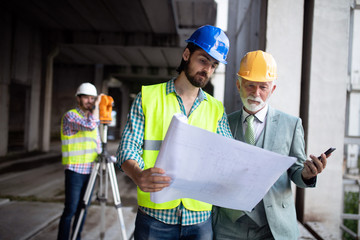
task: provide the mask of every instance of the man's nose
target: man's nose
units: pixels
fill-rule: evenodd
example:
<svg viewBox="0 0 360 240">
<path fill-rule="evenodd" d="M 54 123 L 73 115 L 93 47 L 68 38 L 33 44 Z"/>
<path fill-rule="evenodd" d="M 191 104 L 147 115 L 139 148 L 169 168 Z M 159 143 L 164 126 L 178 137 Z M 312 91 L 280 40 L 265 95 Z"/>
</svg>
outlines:
<svg viewBox="0 0 360 240">
<path fill-rule="evenodd" d="M 260 96 L 260 87 L 258 86 L 256 86 L 254 92 L 255 97 L 256 96 Z"/>
</svg>

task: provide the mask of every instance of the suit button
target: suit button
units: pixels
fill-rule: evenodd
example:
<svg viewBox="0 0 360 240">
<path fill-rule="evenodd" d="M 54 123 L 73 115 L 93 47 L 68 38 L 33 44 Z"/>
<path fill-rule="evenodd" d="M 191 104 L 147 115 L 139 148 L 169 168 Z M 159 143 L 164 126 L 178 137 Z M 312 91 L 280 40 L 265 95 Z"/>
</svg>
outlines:
<svg viewBox="0 0 360 240">
<path fill-rule="evenodd" d="M 285 208 L 288 206 L 284 203 L 282 203 L 282 207 Z"/>
</svg>

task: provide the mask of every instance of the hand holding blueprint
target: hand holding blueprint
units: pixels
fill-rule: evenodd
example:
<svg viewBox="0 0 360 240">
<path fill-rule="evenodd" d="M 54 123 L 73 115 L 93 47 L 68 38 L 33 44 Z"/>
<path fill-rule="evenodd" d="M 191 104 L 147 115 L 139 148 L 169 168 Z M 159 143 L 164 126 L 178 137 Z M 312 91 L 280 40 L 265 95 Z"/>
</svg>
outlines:
<svg viewBox="0 0 360 240">
<path fill-rule="evenodd" d="M 281 155 L 231 139 L 222 136 L 190 125 L 181 120 L 178 115 L 174 115 L 160 150 L 155 166 L 165 170 L 166 175 L 172 177 L 172 182 L 170 186 L 158 192 L 151 193 L 151 201 L 157 203 L 161 203 L 181 198 L 189 198 L 198 200 L 222 207 L 250 211 L 263 198 L 266 193 L 275 182 L 296 160 L 295 158 Z"/>
</svg>

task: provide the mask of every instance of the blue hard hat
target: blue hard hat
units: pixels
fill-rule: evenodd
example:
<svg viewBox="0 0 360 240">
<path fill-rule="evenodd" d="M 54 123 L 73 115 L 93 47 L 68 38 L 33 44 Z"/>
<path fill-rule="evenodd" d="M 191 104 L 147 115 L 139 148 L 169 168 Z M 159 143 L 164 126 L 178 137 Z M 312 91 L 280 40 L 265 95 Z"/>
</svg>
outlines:
<svg viewBox="0 0 360 240">
<path fill-rule="evenodd" d="M 226 58 L 228 53 L 229 47 L 229 40 L 225 33 L 219 28 L 210 25 L 206 25 L 199 28 L 191 35 L 189 39 L 186 40 L 187 43 L 193 43 L 201 48 L 205 51 L 212 57 L 222 63 L 227 64 Z"/>
</svg>

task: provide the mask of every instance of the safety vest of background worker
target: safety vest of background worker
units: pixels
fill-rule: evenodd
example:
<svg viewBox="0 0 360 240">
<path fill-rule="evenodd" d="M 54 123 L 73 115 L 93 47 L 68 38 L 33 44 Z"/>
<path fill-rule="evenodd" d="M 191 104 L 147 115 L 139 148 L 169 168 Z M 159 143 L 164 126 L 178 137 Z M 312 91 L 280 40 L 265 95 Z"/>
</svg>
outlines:
<svg viewBox="0 0 360 240">
<path fill-rule="evenodd" d="M 145 86 L 142 87 L 142 106 L 145 118 L 144 141 L 144 146 L 142 158 L 144 159 L 145 169 L 154 167 L 161 143 L 163 141 L 173 115 L 181 112 L 177 98 L 175 93 L 166 94 L 166 83 L 162 83 L 157 85 Z M 226 58 L 229 46 L 228 40 L 224 33 L 219 29 L 211 26 L 204 26 L 193 33 L 187 41 L 192 43 L 200 47 L 204 50 L 211 56 L 221 62 L 226 63 Z M 212 132 L 216 132 L 218 123 L 224 113 L 224 109 L 222 103 L 206 93 L 207 101 L 203 101 L 190 115 L 188 119 L 189 124 Z M 153 203 L 150 199 L 150 193 L 141 191 L 138 187 L 138 204 L 141 206 L 156 209 L 171 209 L 177 207 L 181 201 L 187 209 L 194 211 L 208 211 L 212 208 L 211 204 L 206 203 L 191 199 L 179 199 L 160 204 Z"/>
<path fill-rule="evenodd" d="M 93 131 L 83 131 L 79 130 L 76 134 L 69 136 L 63 134 L 63 131 L 61 131 L 62 150 L 62 164 L 82 164 L 92 162 L 95 160 L 98 155 L 97 150 L 97 127 Z M 76 97 L 81 94 L 94 96 L 98 95 L 96 89 L 93 85 L 88 83 L 83 83 L 78 89 L 76 93 Z M 75 109 L 69 110 L 76 114 L 81 118 L 85 118 Z M 63 129 L 63 119 L 62 117 L 61 125 L 61 129 Z"/>
</svg>

